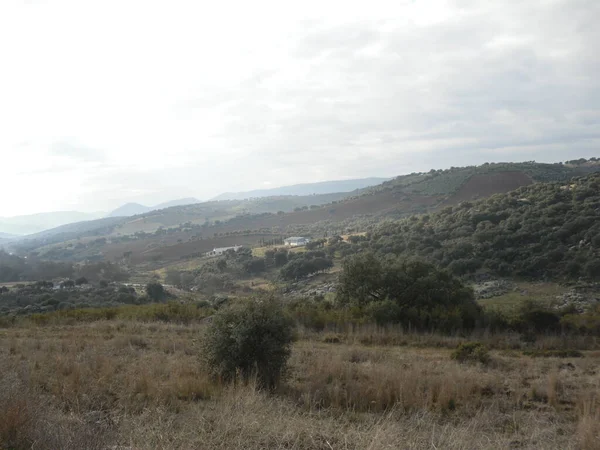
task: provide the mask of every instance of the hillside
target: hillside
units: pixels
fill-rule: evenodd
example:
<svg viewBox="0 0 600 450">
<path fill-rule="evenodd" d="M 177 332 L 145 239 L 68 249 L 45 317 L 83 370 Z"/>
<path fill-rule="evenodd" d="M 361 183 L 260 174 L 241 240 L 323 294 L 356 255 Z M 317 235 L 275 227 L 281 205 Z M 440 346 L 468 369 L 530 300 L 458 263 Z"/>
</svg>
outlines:
<svg viewBox="0 0 600 450">
<path fill-rule="evenodd" d="M 90 259 L 119 260 L 125 254 L 131 254 L 130 261 L 137 264 L 152 261 L 174 260 L 192 257 L 224 243 L 222 238 L 233 234 L 238 243 L 253 245 L 259 240 L 279 239 L 286 234 L 317 236 L 366 230 L 387 219 L 400 219 L 416 213 L 432 212 L 442 208 L 531 185 L 537 181 L 560 179 L 569 179 L 572 174 L 579 173 L 582 165 L 542 164 L 528 162 L 492 164 L 475 167 L 458 168 L 401 176 L 377 186 L 354 192 L 303 196 L 287 196 L 206 202 L 163 209 L 131 217 L 112 218 L 110 222 L 88 222 L 79 231 L 77 224 L 68 233 L 60 229 L 20 244 L 19 251 L 37 251 L 41 256 L 57 260 L 79 261 Z M 586 162 L 587 171 L 599 170 L 599 164 Z"/>
<path fill-rule="evenodd" d="M 74 211 L 61 211 L 9 217 L 0 217 L 0 232 L 15 235 L 26 235 L 36 233 L 70 223 L 96 219 L 102 217 L 105 213 L 85 213 Z"/>
<path fill-rule="evenodd" d="M 10 243 L 9 248 L 24 254 L 48 245 L 59 244 L 73 240 L 77 240 L 88 237 L 106 235 L 111 233 L 115 225 L 121 222 L 123 218 L 105 218 L 89 221 L 71 223 L 13 240 Z"/>
<path fill-rule="evenodd" d="M 143 205 L 138 203 L 127 203 L 109 213 L 109 217 L 129 217 L 144 214 L 152 211 L 164 209 L 179 206 L 183 206 L 201 202 L 195 198 L 182 198 L 158 204 L 152 207 Z"/>
<path fill-rule="evenodd" d="M 376 185 L 388 180 L 387 178 L 381 178 L 371 177 L 373 178 L 342 180 L 329 181 L 313 183 L 306 183 L 275 188 L 254 190 L 243 192 L 232 192 L 224 193 L 212 199 L 213 201 L 228 200 L 239 200 L 264 197 L 289 196 L 302 196 L 320 194 L 326 194 L 344 192 L 349 192 Z"/>
<path fill-rule="evenodd" d="M 127 203 L 116 209 L 112 211 L 109 215 L 109 217 L 127 217 L 136 215 L 143 214 L 152 210 L 152 208 L 147 206 L 136 203 Z"/>
<path fill-rule="evenodd" d="M 521 174 L 521 180 L 508 186 L 499 185 L 484 192 L 472 191 L 473 198 L 483 193 L 489 195 L 503 189 L 511 189 L 535 182 L 565 181 L 573 177 L 600 171 L 600 162 L 596 160 L 582 160 L 572 161 L 568 164 L 564 163 L 556 163 L 552 164 L 531 162 L 511 163 L 487 163 L 480 166 L 456 167 L 443 170 L 432 170 L 427 173 L 416 173 L 400 176 L 368 190 L 372 192 L 387 190 L 417 193 L 423 195 L 453 195 L 474 177 L 486 177 L 495 175 L 496 180 L 500 180 L 508 173 L 511 178 L 516 180 L 517 174 Z"/>
<path fill-rule="evenodd" d="M 182 206 L 199 203 L 202 202 L 198 199 L 193 197 L 188 197 L 190 198 L 183 198 L 165 202 L 157 205 L 155 205 L 153 209 L 163 209 L 178 206 Z"/>
<path fill-rule="evenodd" d="M 355 247 L 355 251 L 369 249 L 381 255 L 389 254 L 421 257 L 448 268 L 457 275 L 485 272 L 501 276 L 510 276 L 529 279 L 576 280 L 583 277 L 596 282 L 600 277 L 600 173 L 595 173 L 587 176 L 573 179 L 567 182 L 540 183 L 518 189 L 506 194 L 498 194 L 474 203 L 464 202 L 454 206 L 448 206 L 438 212 L 382 224 L 373 228 L 366 241 Z"/>
</svg>

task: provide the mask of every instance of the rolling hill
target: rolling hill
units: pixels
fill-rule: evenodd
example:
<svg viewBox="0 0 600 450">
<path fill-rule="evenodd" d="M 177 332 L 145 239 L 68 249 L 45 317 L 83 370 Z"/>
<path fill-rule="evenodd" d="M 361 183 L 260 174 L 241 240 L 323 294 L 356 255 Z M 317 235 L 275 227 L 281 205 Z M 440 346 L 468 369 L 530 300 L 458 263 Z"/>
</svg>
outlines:
<svg viewBox="0 0 600 450">
<path fill-rule="evenodd" d="M 226 200 L 239 200 L 264 197 L 289 196 L 300 196 L 348 192 L 357 190 L 376 185 L 388 180 L 388 178 L 381 178 L 371 177 L 373 178 L 342 180 L 329 181 L 313 183 L 307 183 L 281 187 L 248 191 L 231 193 L 233 192 L 224 193 L 212 199 L 213 201 Z"/>
<path fill-rule="evenodd" d="M 0 217 L 0 232 L 15 235 L 26 235 L 36 233 L 48 229 L 54 228 L 65 224 L 96 219 L 104 216 L 104 213 L 85 213 L 74 211 L 61 211 L 57 212 L 52 212 L 10 217 Z"/>
<path fill-rule="evenodd" d="M 446 207 L 435 213 L 374 226 L 360 249 L 369 249 L 382 255 L 417 256 L 447 268 L 458 275 L 486 272 L 496 275 L 541 280 L 576 280 L 583 277 L 596 282 L 600 277 L 600 172 L 560 182 L 538 183 L 520 188 L 504 194 L 497 194 L 475 202 L 463 202 Z"/>
<path fill-rule="evenodd" d="M 143 214 L 152 210 L 153 208 L 137 203 L 127 203 L 112 211 L 109 215 L 109 217 L 126 217 Z"/>
<path fill-rule="evenodd" d="M 139 215 L 153 211 L 179 206 L 182 206 L 201 202 L 195 198 L 184 198 L 182 199 L 178 199 L 162 203 L 151 207 L 136 203 L 128 203 L 112 211 L 109 215 L 109 217 L 127 217 Z"/>
<path fill-rule="evenodd" d="M 260 239 L 298 233 L 319 236 L 328 233 L 340 233 L 366 229 L 386 219 L 399 219 L 412 214 L 431 212 L 467 201 L 472 201 L 547 181 L 565 181 L 581 173 L 581 165 L 545 164 L 528 162 L 490 164 L 474 167 L 457 168 L 400 176 L 376 186 L 353 192 L 303 196 L 285 196 L 206 202 L 157 210 L 131 217 L 118 217 L 109 222 L 90 222 L 84 224 L 83 229 L 52 230 L 40 240 L 20 242 L 20 252 L 36 250 L 50 259 L 78 261 L 89 259 L 118 260 L 128 253 L 132 263 L 177 259 L 192 257 L 219 243 L 226 236 L 237 236 L 233 241 L 252 243 L 257 239 L 250 237 L 260 235 Z M 600 170 L 600 165 L 585 162 L 586 172 Z"/>
</svg>

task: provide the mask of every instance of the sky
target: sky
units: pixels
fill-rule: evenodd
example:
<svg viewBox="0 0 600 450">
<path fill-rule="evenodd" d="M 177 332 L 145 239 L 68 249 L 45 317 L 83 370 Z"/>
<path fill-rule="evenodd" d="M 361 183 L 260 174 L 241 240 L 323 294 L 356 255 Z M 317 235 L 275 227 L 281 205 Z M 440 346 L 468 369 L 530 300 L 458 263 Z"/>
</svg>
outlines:
<svg viewBox="0 0 600 450">
<path fill-rule="evenodd" d="M 108 211 L 130 201 L 151 205 L 182 197 L 208 199 L 220 193 L 326 180 L 398 175 L 418 171 L 499 161 L 558 161 L 600 155 L 600 3 L 596 0 L 501 0 L 291 1 L 75 0 L 1 0 L 0 9 L 0 217 L 59 210 Z"/>
</svg>

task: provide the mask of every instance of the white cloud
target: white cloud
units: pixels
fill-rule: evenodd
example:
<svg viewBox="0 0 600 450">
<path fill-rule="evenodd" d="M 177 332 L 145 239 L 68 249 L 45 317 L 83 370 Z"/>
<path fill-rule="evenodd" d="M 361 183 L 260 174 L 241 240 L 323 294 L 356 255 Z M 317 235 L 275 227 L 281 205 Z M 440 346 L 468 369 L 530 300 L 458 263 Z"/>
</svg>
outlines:
<svg viewBox="0 0 600 450">
<path fill-rule="evenodd" d="M 358 176 L 391 175 L 443 166 L 469 164 L 500 158 L 551 160 L 596 155 L 600 131 L 600 33 L 597 26 L 600 5 L 593 0 L 558 0 L 477 2 L 464 0 L 406 1 L 338 1 L 276 2 L 117 1 L 87 2 L 62 0 L 27 2 L 9 0 L 0 3 L 0 125 L 0 160 L 5 172 L 0 180 L 0 189 L 13 194 L 3 198 L 1 216 L 58 209 L 106 210 L 128 201 L 158 202 L 185 196 L 209 197 L 221 192 L 257 188 L 267 181 L 276 185 Z"/>
</svg>

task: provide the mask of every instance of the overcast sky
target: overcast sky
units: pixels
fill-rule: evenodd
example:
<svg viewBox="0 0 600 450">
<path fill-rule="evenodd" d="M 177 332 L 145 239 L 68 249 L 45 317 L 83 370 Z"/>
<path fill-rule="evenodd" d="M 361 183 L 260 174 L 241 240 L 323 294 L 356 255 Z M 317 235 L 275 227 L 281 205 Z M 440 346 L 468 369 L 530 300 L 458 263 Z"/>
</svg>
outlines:
<svg viewBox="0 0 600 450">
<path fill-rule="evenodd" d="M 343 178 L 397 175 L 410 172 L 495 161 L 555 161 L 600 155 L 600 0 L 498 0 L 292 1 L 0 0 L 0 216 L 57 210 L 106 211 L 132 200 L 148 204 L 189 196 L 205 199 L 223 192 Z"/>
</svg>

